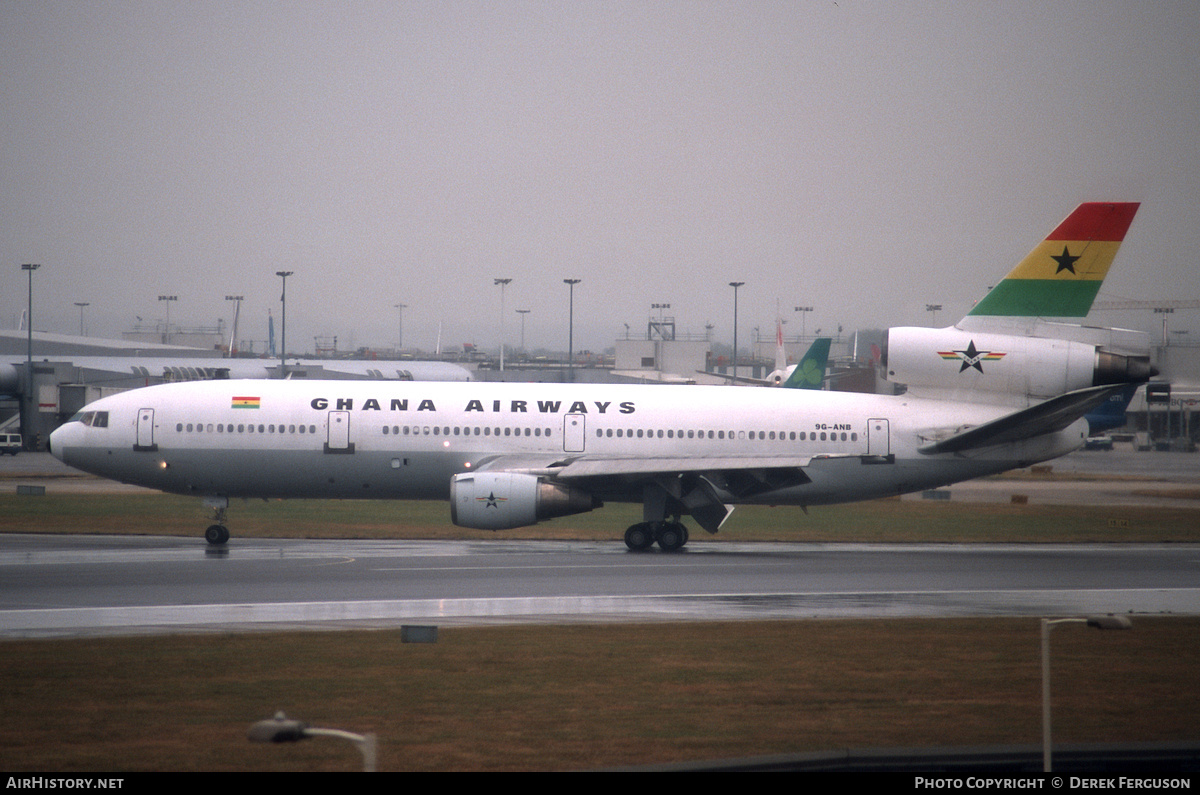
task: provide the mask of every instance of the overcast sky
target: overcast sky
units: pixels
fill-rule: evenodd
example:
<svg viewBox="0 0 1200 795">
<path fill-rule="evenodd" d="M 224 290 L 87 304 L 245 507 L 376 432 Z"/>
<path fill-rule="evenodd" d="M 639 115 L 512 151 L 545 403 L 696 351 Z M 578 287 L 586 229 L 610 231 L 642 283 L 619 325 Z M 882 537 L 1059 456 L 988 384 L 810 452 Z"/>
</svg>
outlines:
<svg viewBox="0 0 1200 795">
<path fill-rule="evenodd" d="M 1081 200 L 1143 202 L 1100 299 L 1200 299 L 1200 2 L 803 2 L 179 2 L 0 0 L 0 325 L 14 329 L 26 301 L 25 261 L 42 264 L 34 277 L 36 330 L 75 333 L 83 300 L 89 332 L 105 336 L 166 316 L 159 294 L 175 294 L 171 323 L 208 326 L 231 316 L 226 294 L 245 295 L 242 337 L 265 340 L 267 310 L 279 315 L 280 270 L 288 270 L 289 341 L 337 334 L 340 347 L 394 345 L 402 302 L 405 346 L 461 345 L 496 346 L 500 332 L 500 277 L 506 277 L 506 336 L 515 346 L 527 307 L 527 345 L 566 348 L 568 277 L 583 279 L 575 289 L 576 348 L 604 349 L 629 326 L 642 333 L 653 303 L 670 303 L 680 331 L 732 339 L 732 280 L 740 281 L 740 334 L 771 333 L 778 306 L 798 333 L 797 305 L 813 306 L 806 330 L 929 324 L 926 303 L 943 303 L 939 326 L 954 321 Z M 1092 320 L 1157 329 L 1156 317 L 1107 313 Z M 1171 319 L 1200 338 L 1197 311 Z"/>
</svg>

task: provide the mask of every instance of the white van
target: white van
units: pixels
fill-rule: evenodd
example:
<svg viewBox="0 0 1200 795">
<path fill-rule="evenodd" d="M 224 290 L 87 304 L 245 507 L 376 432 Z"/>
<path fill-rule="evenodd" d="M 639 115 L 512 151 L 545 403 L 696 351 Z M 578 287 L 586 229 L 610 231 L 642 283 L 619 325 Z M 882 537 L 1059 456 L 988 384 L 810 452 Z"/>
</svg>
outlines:
<svg viewBox="0 0 1200 795">
<path fill-rule="evenodd" d="M 19 433 L 0 433 L 0 455 L 6 454 L 10 454 L 14 456 L 23 449 L 22 438 Z"/>
</svg>

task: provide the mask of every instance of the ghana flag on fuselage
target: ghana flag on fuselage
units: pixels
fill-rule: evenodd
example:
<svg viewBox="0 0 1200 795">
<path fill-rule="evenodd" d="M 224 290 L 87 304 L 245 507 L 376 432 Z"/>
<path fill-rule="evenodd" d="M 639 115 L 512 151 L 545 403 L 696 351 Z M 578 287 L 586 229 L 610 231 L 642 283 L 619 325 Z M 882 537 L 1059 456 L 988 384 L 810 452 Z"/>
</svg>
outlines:
<svg viewBox="0 0 1200 795">
<path fill-rule="evenodd" d="M 969 316 L 1047 317 L 1086 317 L 1113 260 L 1138 209 L 1139 203 L 1095 203 L 1083 203 L 1021 262 L 969 312 Z"/>
</svg>

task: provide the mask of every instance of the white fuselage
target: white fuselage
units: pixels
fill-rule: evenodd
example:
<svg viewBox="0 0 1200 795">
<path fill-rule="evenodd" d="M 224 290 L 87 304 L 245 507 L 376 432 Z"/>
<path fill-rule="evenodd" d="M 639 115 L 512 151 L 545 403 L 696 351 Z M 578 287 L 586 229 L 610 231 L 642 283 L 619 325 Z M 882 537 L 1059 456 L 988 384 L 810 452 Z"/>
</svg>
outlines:
<svg viewBox="0 0 1200 795">
<path fill-rule="evenodd" d="M 1087 433 L 1087 421 L 1079 420 L 1061 432 L 957 455 L 923 455 L 916 450 L 932 436 L 995 419 L 1012 408 L 926 399 L 830 392 L 729 387 L 503 383 L 294 382 L 258 380 L 171 384 L 130 391 L 91 403 L 79 417 L 105 420 L 67 422 L 51 436 L 52 453 L 73 467 L 121 481 L 177 493 L 211 497 L 447 499 L 452 476 L 489 468 L 546 473 L 571 461 L 595 461 L 616 469 L 585 484 L 599 499 L 641 501 L 644 478 L 673 471 L 742 470 L 802 468 L 806 480 L 742 499 L 725 492 L 724 501 L 809 505 L 867 499 L 925 489 L 1054 458 L 1077 448 Z"/>
</svg>

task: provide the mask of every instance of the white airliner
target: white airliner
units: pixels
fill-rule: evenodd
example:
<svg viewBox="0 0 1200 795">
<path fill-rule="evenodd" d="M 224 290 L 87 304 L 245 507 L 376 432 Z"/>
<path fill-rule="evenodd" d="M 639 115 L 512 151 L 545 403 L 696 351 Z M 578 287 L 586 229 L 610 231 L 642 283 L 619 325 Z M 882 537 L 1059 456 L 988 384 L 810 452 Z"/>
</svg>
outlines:
<svg viewBox="0 0 1200 795">
<path fill-rule="evenodd" d="M 688 541 L 683 514 L 715 534 L 738 503 L 814 505 L 860 500 L 922 490 L 1055 458 L 1080 447 L 1089 431 L 1083 415 L 1129 384 L 1152 376 L 1145 335 L 1047 322 L 1042 317 L 1084 317 L 1139 205 L 1091 202 L 1080 206 L 957 325 L 946 329 L 891 328 L 886 361 L 888 379 L 909 385 L 901 396 L 721 386 L 313 381 L 209 381 L 142 388 L 95 401 L 51 435 L 52 453 L 71 466 L 120 481 L 203 498 L 217 513 L 205 536 L 214 545 L 228 541 L 224 518 L 229 498 L 449 499 L 452 522 L 461 526 L 499 530 L 592 510 L 608 500 L 643 504 L 643 519 L 624 533 L 629 549 L 677 550 Z"/>
</svg>

